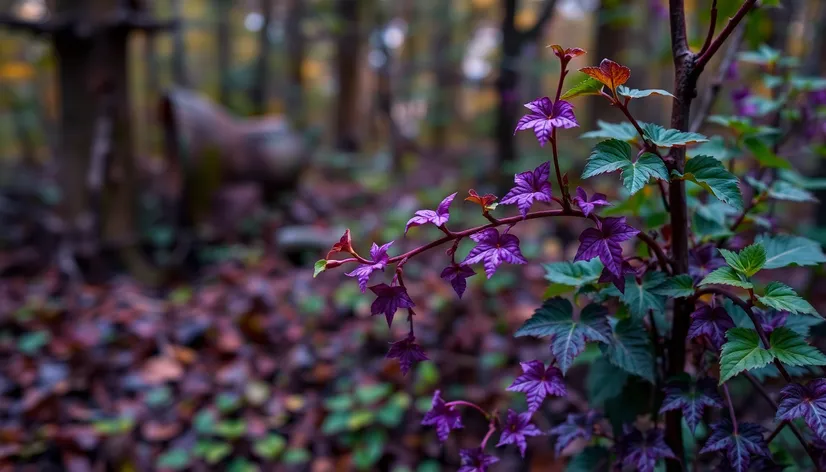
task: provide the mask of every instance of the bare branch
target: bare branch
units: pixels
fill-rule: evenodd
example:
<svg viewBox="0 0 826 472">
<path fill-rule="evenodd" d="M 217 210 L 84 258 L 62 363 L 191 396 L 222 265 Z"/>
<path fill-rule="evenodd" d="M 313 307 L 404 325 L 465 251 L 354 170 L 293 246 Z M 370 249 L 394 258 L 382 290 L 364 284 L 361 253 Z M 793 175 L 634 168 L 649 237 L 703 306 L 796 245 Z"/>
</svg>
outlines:
<svg viewBox="0 0 826 472">
<path fill-rule="evenodd" d="M 745 16 L 756 4 L 757 0 L 746 0 L 720 33 L 711 43 L 707 49 L 698 56 L 695 67 L 698 72 L 703 70 L 713 56 L 715 54 Z"/>
<path fill-rule="evenodd" d="M 701 102 L 697 113 L 690 127 L 690 131 L 695 132 L 699 131 L 712 109 L 720 93 L 728 71 L 734 61 L 741 46 L 745 35 L 745 27 L 736 28 L 731 38 L 731 41 L 719 65 L 718 72 L 710 84 L 708 91 L 704 96 Z"/>
<path fill-rule="evenodd" d="M 717 0 L 713 0 L 710 13 L 710 22 L 708 32 L 705 41 L 698 54 L 701 55 L 707 51 L 710 46 L 713 39 L 716 27 L 717 17 L 718 13 L 717 4 Z"/>
</svg>

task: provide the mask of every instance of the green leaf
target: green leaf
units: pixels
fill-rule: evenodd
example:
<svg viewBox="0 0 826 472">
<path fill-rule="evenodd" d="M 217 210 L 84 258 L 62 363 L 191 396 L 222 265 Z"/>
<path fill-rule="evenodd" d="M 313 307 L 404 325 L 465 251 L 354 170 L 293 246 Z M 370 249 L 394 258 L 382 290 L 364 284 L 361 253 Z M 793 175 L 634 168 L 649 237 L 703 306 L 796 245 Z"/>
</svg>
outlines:
<svg viewBox="0 0 826 472">
<path fill-rule="evenodd" d="M 579 261 L 572 263 L 567 261 L 547 264 L 542 265 L 546 270 L 545 278 L 550 281 L 556 283 L 576 287 L 581 286 L 598 281 L 603 268 L 603 266 L 599 258 L 595 258 L 589 261 Z"/>
<path fill-rule="evenodd" d="M 601 472 L 610 469 L 611 459 L 611 455 L 609 450 L 602 446 L 588 446 L 581 452 L 571 458 L 565 467 L 565 472 Z"/>
<path fill-rule="evenodd" d="M 314 265 L 314 271 L 313 278 L 315 278 L 322 272 L 326 270 L 327 262 L 325 259 L 322 259 L 317 261 Z"/>
<path fill-rule="evenodd" d="M 277 434 L 270 434 L 265 437 L 256 441 L 253 445 L 253 452 L 259 457 L 263 459 L 272 460 L 282 453 L 286 446 L 286 442 L 285 438 Z"/>
<path fill-rule="evenodd" d="M 791 265 L 808 266 L 817 265 L 826 262 L 826 258 L 819 243 L 808 238 L 788 235 L 780 235 L 772 237 L 761 235 L 756 238 L 755 242 L 760 244 L 766 249 L 766 262 L 763 269 L 773 269 L 785 267 Z"/>
<path fill-rule="evenodd" d="M 346 411 L 336 411 L 326 416 L 321 426 L 321 431 L 326 435 L 335 435 L 347 430 L 351 414 Z"/>
<path fill-rule="evenodd" d="M 791 287 L 779 282 L 772 282 L 767 285 L 765 295 L 757 297 L 759 302 L 766 306 L 773 308 L 780 311 L 787 311 L 793 314 L 808 314 L 820 316 L 811 304 L 799 296 Z"/>
<path fill-rule="evenodd" d="M 573 307 L 568 300 L 561 298 L 553 298 L 545 301 L 515 334 L 516 337 L 527 336 L 534 336 L 539 337 L 552 336 L 551 351 L 556 359 L 564 375 L 575 359 L 584 349 L 586 341 L 593 341 L 610 342 L 608 335 L 608 329 L 605 309 L 599 305 L 595 304 L 588 305 L 582 310 L 578 321 L 573 320 Z"/>
<path fill-rule="evenodd" d="M 227 457 L 232 453 L 232 445 L 228 443 L 219 441 L 198 441 L 195 446 L 193 453 L 196 457 L 202 458 L 206 462 L 211 465 L 217 464 Z"/>
<path fill-rule="evenodd" d="M 185 449 L 179 448 L 175 448 L 166 452 L 158 457 L 156 465 L 158 468 L 162 468 L 176 470 L 183 470 L 189 467 L 191 462 L 191 458 L 189 454 Z"/>
<path fill-rule="evenodd" d="M 310 453 L 306 449 L 302 448 L 289 448 L 285 453 L 282 459 L 283 463 L 290 465 L 296 465 L 305 463 L 310 461 L 312 457 Z"/>
<path fill-rule="evenodd" d="M 597 130 L 587 132 L 581 135 L 581 138 L 614 139 L 625 141 L 634 141 L 640 137 L 632 124 L 625 122 L 614 124 L 599 120 L 597 122 L 599 129 Z"/>
<path fill-rule="evenodd" d="M 737 177 L 724 168 L 721 162 L 710 156 L 703 155 L 689 159 L 686 163 L 683 175 L 676 170 L 672 171 L 672 176 L 680 179 L 689 180 L 699 185 L 723 202 L 728 204 L 738 210 L 743 210 L 743 201 Z"/>
<path fill-rule="evenodd" d="M 641 323 L 630 319 L 623 319 L 616 323 L 613 332 L 613 336 L 610 344 L 601 346 L 609 361 L 614 365 L 628 372 L 639 376 L 653 383 L 654 379 L 654 359 L 649 335 Z"/>
<path fill-rule="evenodd" d="M 641 126 L 647 138 L 654 144 L 659 147 L 663 147 L 668 148 L 676 146 L 684 146 L 689 144 L 705 142 L 709 140 L 702 134 L 689 132 L 684 132 L 674 129 L 666 129 L 658 125 L 650 123 L 643 123 Z"/>
<path fill-rule="evenodd" d="M 731 328 L 726 332 L 727 341 L 722 348 L 720 360 L 720 385 L 740 372 L 762 367 L 770 363 L 774 358 L 771 352 L 760 346 L 759 336 L 756 331 L 746 328 Z"/>
<path fill-rule="evenodd" d="M 630 160 L 631 150 L 630 145 L 623 141 L 612 139 L 597 144 L 590 156 L 583 171 L 582 178 L 588 178 L 605 173 L 621 170 L 622 174 L 623 185 L 629 190 L 632 195 L 644 187 L 651 177 L 667 180 L 668 176 L 667 170 L 662 160 L 657 156 L 651 153 L 645 153 L 635 161 Z"/>
<path fill-rule="evenodd" d="M 660 89 L 648 89 L 642 90 L 636 89 L 632 89 L 625 86 L 618 86 L 616 90 L 619 95 L 627 97 L 634 99 L 639 98 L 644 98 L 649 96 L 653 94 L 655 95 L 666 96 L 674 98 L 674 95 L 667 91 Z"/>
<path fill-rule="evenodd" d="M 791 164 L 784 159 L 776 155 L 768 145 L 762 140 L 753 136 L 744 138 L 743 143 L 760 163 L 763 167 L 772 168 L 787 169 L 791 168 Z"/>
<path fill-rule="evenodd" d="M 810 192 L 789 182 L 780 180 L 773 183 L 768 192 L 769 197 L 778 200 L 798 202 L 818 202 L 818 199 Z"/>
<path fill-rule="evenodd" d="M 604 357 L 600 357 L 590 366 L 586 382 L 588 396 L 591 403 L 595 405 L 602 405 L 609 399 L 619 396 L 622 392 L 629 378 L 629 374 L 624 370 L 618 369 Z"/>
<path fill-rule="evenodd" d="M 363 405 L 368 406 L 384 399 L 392 392 L 393 388 L 391 384 L 387 383 L 379 383 L 377 384 L 369 384 L 360 386 L 356 389 L 355 394 L 356 399 Z"/>
<path fill-rule="evenodd" d="M 632 275 L 626 275 L 626 285 L 625 292 L 620 295 L 620 300 L 628 307 L 631 314 L 638 319 L 640 319 L 648 315 L 649 310 L 653 310 L 656 314 L 664 311 L 666 301 L 664 296 L 654 293 L 653 290 L 664 283 L 666 276 L 660 272 L 647 272 L 644 277 L 641 284 L 637 283 L 636 278 Z"/>
<path fill-rule="evenodd" d="M 651 289 L 652 293 L 669 297 L 681 298 L 691 296 L 694 294 L 695 290 L 693 280 L 691 276 L 685 274 L 681 274 L 667 279 L 661 284 Z"/>
<path fill-rule="evenodd" d="M 721 267 L 710 273 L 701 281 L 699 285 L 719 284 L 729 285 L 747 289 L 753 288 L 753 285 L 743 274 L 739 273 L 730 267 Z"/>
<path fill-rule="evenodd" d="M 598 95 L 602 89 L 603 84 L 594 78 L 588 77 L 565 92 L 561 97 L 561 99 L 567 100 L 574 97 L 592 95 Z"/>
<path fill-rule="evenodd" d="M 359 445 L 353 452 L 353 462 L 357 469 L 362 470 L 372 470 L 374 465 L 380 460 L 384 453 L 385 446 L 387 442 L 387 433 L 383 430 L 377 429 L 373 429 L 366 432 Z"/>
<path fill-rule="evenodd" d="M 760 243 L 756 243 L 744 248 L 741 252 L 737 253 L 724 249 L 718 249 L 730 267 L 743 274 L 750 277 L 757 273 L 765 264 L 767 258 L 765 249 Z"/>
<path fill-rule="evenodd" d="M 826 365 L 826 356 L 816 348 L 808 344 L 802 336 L 785 327 L 780 327 L 771 332 L 769 343 L 771 344 L 770 352 L 779 360 L 783 363 L 792 366 L 821 366 Z"/>
</svg>

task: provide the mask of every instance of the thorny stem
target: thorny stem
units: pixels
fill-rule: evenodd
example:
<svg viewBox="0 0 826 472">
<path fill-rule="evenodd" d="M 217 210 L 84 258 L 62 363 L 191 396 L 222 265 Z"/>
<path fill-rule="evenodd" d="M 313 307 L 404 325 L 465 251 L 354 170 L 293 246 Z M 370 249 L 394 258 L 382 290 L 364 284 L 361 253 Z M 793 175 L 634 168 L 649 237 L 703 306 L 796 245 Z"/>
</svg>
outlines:
<svg viewBox="0 0 826 472">
<path fill-rule="evenodd" d="M 485 410 L 476 404 L 474 403 L 462 400 L 457 400 L 445 403 L 445 407 L 448 408 L 455 406 L 464 406 L 472 408 L 478 411 L 487 419 L 488 419 L 496 415 L 491 415 Z"/>
<path fill-rule="evenodd" d="M 488 224 L 456 232 L 452 232 L 451 236 L 445 236 L 429 243 L 388 259 L 388 264 L 393 264 L 412 257 L 448 242 L 470 236 L 486 229 L 506 225 L 514 225 L 524 220 L 537 219 L 549 217 L 573 217 L 586 218 L 599 221 L 598 217 L 593 214 L 587 217 L 579 210 L 555 209 L 553 210 L 544 210 L 528 213 L 524 219 L 519 215 L 496 220 Z M 637 233 L 637 238 L 649 246 L 657 256 L 664 271 L 670 273 L 668 266 L 669 261 L 660 245 L 644 232 Z M 355 258 L 328 261 L 328 267 L 333 268 L 349 262 L 358 262 L 364 264 L 375 264 L 371 261 Z M 336 265 L 330 267 L 332 263 Z"/>
<path fill-rule="evenodd" d="M 487 442 L 496 430 L 496 415 L 495 413 L 490 417 L 489 427 L 487 432 L 480 444 L 480 449 L 484 450 Z"/>
<path fill-rule="evenodd" d="M 738 435 L 738 425 L 733 404 L 727 384 L 724 383 L 722 386 L 725 398 L 728 406 L 729 412 L 733 427 L 733 431 L 734 435 Z"/>
</svg>

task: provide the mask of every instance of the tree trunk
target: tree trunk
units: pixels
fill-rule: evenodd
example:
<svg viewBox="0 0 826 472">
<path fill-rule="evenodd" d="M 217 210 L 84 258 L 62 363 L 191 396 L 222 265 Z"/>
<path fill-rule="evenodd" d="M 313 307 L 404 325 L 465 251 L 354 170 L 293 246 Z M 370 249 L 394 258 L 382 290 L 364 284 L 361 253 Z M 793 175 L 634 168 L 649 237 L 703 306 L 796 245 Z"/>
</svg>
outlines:
<svg viewBox="0 0 826 472">
<path fill-rule="evenodd" d="M 516 158 L 516 142 L 514 136 L 514 128 L 516 124 L 518 111 L 517 92 L 519 77 L 517 66 L 522 44 L 522 38 L 520 32 L 516 29 L 515 20 L 517 5 L 517 0 L 503 0 L 504 14 L 501 28 L 502 34 L 502 56 L 499 68 L 499 74 L 496 84 L 499 102 L 497 114 L 495 134 L 497 145 L 497 165 L 493 170 L 493 178 L 499 183 L 498 187 L 506 187 L 510 185 L 511 178 L 503 177 L 502 166 Z"/>
<path fill-rule="evenodd" d="M 435 90 L 435 96 L 430 113 L 432 117 L 432 141 L 434 150 L 440 152 L 446 147 L 449 128 L 454 112 L 455 95 L 454 78 L 455 72 L 451 55 L 451 34 L 453 26 L 451 20 L 452 5 L 450 1 L 436 0 L 431 4 L 434 8 L 434 20 L 437 24 L 437 32 L 433 36 L 432 49 L 433 65 L 436 85 Z"/>
<path fill-rule="evenodd" d="M 230 59 L 231 49 L 230 26 L 229 16 L 232 5 L 228 0 L 214 0 L 216 27 L 217 55 L 217 62 L 219 78 L 219 102 L 226 107 L 230 107 L 230 96 L 231 90 L 230 79 L 231 57 Z"/>
<path fill-rule="evenodd" d="M 274 0 L 260 0 L 261 4 L 261 13 L 264 19 L 261 31 L 259 33 L 259 52 L 256 81 L 252 89 L 251 99 L 255 113 L 259 115 L 264 115 L 267 110 L 269 95 L 270 70 L 269 66 L 270 60 L 271 42 L 269 36 L 270 27 L 272 20 Z"/>
<path fill-rule="evenodd" d="M 185 30 L 183 8 L 183 0 L 173 0 L 173 11 L 174 18 L 178 21 L 178 25 L 173 34 L 173 52 L 172 56 L 173 76 L 174 83 L 181 87 L 188 87 L 189 83 L 186 70 Z"/>
<path fill-rule="evenodd" d="M 359 64 L 361 39 L 359 30 L 360 26 L 360 0 L 337 0 L 337 11 L 341 25 L 341 32 L 337 40 L 336 64 L 338 88 L 338 97 L 336 113 L 336 148 L 345 152 L 355 152 L 360 149 L 359 124 L 358 113 L 360 106 L 359 94 L 360 70 Z"/>
<path fill-rule="evenodd" d="M 599 63 L 602 59 L 607 58 L 620 63 L 626 63 L 623 56 L 627 46 L 627 27 L 617 20 L 618 12 L 627 7 L 626 0 L 601 0 L 597 16 L 598 22 L 596 52 L 593 58 L 594 63 Z M 587 118 L 587 129 L 596 129 L 598 120 L 605 120 L 616 113 L 606 100 L 591 99 L 586 101 L 588 105 Z"/>
<path fill-rule="evenodd" d="M 286 42 L 288 50 L 288 63 L 287 67 L 288 79 L 286 106 L 288 113 L 293 119 L 300 130 L 304 126 L 305 112 L 303 108 L 304 79 L 302 69 L 306 53 L 306 42 L 302 27 L 305 11 L 305 0 L 290 0 L 286 25 Z"/>
</svg>

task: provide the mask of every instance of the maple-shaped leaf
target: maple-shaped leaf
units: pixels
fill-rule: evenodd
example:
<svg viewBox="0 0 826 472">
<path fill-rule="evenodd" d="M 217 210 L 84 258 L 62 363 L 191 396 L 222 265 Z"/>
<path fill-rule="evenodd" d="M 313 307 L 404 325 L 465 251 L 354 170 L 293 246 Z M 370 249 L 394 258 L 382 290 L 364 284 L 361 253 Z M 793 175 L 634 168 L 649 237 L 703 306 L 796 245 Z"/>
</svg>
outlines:
<svg viewBox="0 0 826 472">
<path fill-rule="evenodd" d="M 712 433 L 699 453 L 703 454 L 717 451 L 724 452 L 732 469 L 736 472 L 748 472 L 752 456 L 772 457 L 763 436 L 765 428 L 757 424 L 745 422 L 738 423 L 736 433 L 730 420 L 724 419 L 719 422 L 711 425 Z"/>
<path fill-rule="evenodd" d="M 772 332 L 770 336 L 770 341 L 771 347 L 768 351 L 778 360 L 788 366 L 821 366 L 826 365 L 826 356 L 815 347 L 808 344 L 803 336 L 786 327 L 777 327 Z"/>
<path fill-rule="evenodd" d="M 431 408 L 425 415 L 421 423 L 422 425 L 431 426 L 435 426 L 437 430 L 437 435 L 440 441 L 444 442 L 452 429 L 459 429 L 463 428 L 460 413 L 454 406 L 447 406 L 445 401 L 442 398 L 439 390 L 435 390 Z"/>
<path fill-rule="evenodd" d="M 676 456 L 665 442 L 662 429 L 653 428 L 643 432 L 633 427 L 625 426 L 623 435 L 617 443 L 617 450 L 618 462 L 624 467 L 630 467 L 640 472 L 654 472 L 657 464 L 660 460 L 668 458 L 676 460 Z"/>
<path fill-rule="evenodd" d="M 713 157 L 704 155 L 699 155 L 688 160 L 682 174 L 677 169 L 672 170 L 672 178 L 677 179 L 689 180 L 699 185 L 723 202 L 730 205 L 739 211 L 743 209 L 743 201 L 737 177 L 727 170 L 720 161 Z"/>
<path fill-rule="evenodd" d="M 336 254 L 341 252 L 353 254 L 351 235 L 350 230 L 346 229 L 344 233 L 340 238 L 339 242 L 335 243 L 327 254 L 326 259 L 332 259 L 332 256 Z"/>
<path fill-rule="evenodd" d="M 389 328 L 391 325 L 396 311 L 400 308 L 411 308 L 415 306 L 414 302 L 410 298 L 404 286 L 390 286 L 384 283 L 369 287 L 377 297 L 371 305 L 371 315 L 384 314 L 386 318 Z"/>
<path fill-rule="evenodd" d="M 550 434 L 557 436 L 555 447 L 556 456 L 560 456 L 563 450 L 575 440 L 580 438 L 586 441 L 590 441 L 594 432 L 594 428 L 602 419 L 602 415 L 593 409 L 585 413 L 574 413 L 568 414 L 565 422 L 556 426 L 549 431 Z"/>
<path fill-rule="evenodd" d="M 387 264 L 389 258 L 386 252 L 393 243 L 392 241 L 381 246 L 379 246 L 374 242 L 370 251 L 372 259 L 372 264 L 361 264 L 351 272 L 345 274 L 346 276 L 355 277 L 357 278 L 359 287 L 362 293 L 366 291 L 368 280 L 373 271 L 378 270 L 382 270 L 383 271 Z"/>
<path fill-rule="evenodd" d="M 804 386 L 799 384 L 793 383 L 786 386 L 781 390 L 781 400 L 777 410 L 776 419 L 790 421 L 802 417 L 809 427 L 821 441 L 826 441 L 826 379 L 814 379 Z"/>
<path fill-rule="evenodd" d="M 579 48 L 563 48 L 559 45 L 555 44 L 547 46 L 553 50 L 555 55 L 565 62 L 569 61 L 573 58 L 586 54 L 586 50 Z"/>
<path fill-rule="evenodd" d="M 451 283 L 451 285 L 458 296 L 461 299 L 467 287 L 467 278 L 468 278 L 476 274 L 474 270 L 465 265 L 456 264 L 452 264 L 441 271 L 440 278 Z"/>
<path fill-rule="evenodd" d="M 794 314 L 807 314 L 816 316 L 820 316 L 813 306 L 804 299 L 799 296 L 791 287 L 779 282 L 771 282 L 767 285 L 764 296 L 757 296 L 758 301 L 764 305 L 781 311 L 785 311 Z"/>
<path fill-rule="evenodd" d="M 531 361 L 520 363 L 523 371 L 506 390 L 511 391 L 521 392 L 526 394 L 529 411 L 537 411 L 542 404 L 546 396 L 550 395 L 555 396 L 566 396 L 567 392 L 560 369 L 549 365 L 546 369 L 542 362 L 538 360 Z"/>
<path fill-rule="evenodd" d="M 648 97 L 652 95 L 658 95 L 663 96 L 670 97 L 674 98 L 674 95 L 669 92 L 665 90 L 659 89 L 647 89 L 643 90 L 637 89 L 633 89 L 623 86 L 618 86 L 617 91 L 618 95 L 633 99 L 639 98 L 643 98 Z"/>
<path fill-rule="evenodd" d="M 499 441 L 495 447 L 500 447 L 509 444 L 515 444 L 518 448 L 523 458 L 525 457 L 526 441 L 526 437 L 543 435 L 544 433 L 531 423 L 532 412 L 527 412 L 520 414 L 509 408 L 506 419 L 502 427 L 502 432 Z"/>
<path fill-rule="evenodd" d="M 466 265 L 479 263 L 483 263 L 488 280 L 493 276 L 499 266 L 504 262 L 515 264 L 528 264 L 520 250 L 519 243 L 519 239 L 514 235 L 507 233 L 500 234 L 496 228 L 488 228 L 470 236 L 477 244 L 469 253 L 462 264 Z"/>
<path fill-rule="evenodd" d="M 654 384 L 655 365 L 654 356 L 650 336 L 641 322 L 630 318 L 625 318 L 615 324 L 610 344 L 600 345 L 600 349 L 606 356 L 610 363 L 628 372 L 639 376 Z"/>
<path fill-rule="evenodd" d="M 549 97 L 542 97 L 524 105 L 531 112 L 524 116 L 518 121 L 514 134 L 519 131 L 524 130 L 533 130 L 540 146 L 544 146 L 551 138 L 554 129 L 558 128 L 567 129 L 579 126 L 573 111 L 573 106 L 568 102 L 564 100 L 559 100 L 554 103 Z"/>
<path fill-rule="evenodd" d="M 545 301 L 523 325 L 515 334 L 516 337 L 527 336 L 534 336 L 538 337 L 551 336 L 551 351 L 564 375 L 575 359 L 585 348 L 585 343 L 589 341 L 611 342 L 611 330 L 607 317 L 607 310 L 599 304 L 590 304 L 583 309 L 577 321 L 573 320 L 573 308 L 569 300 L 559 297 L 555 297 Z"/>
<path fill-rule="evenodd" d="M 482 207 L 482 211 L 485 212 L 495 209 L 496 205 L 494 202 L 497 200 L 497 196 L 491 194 L 479 195 L 475 190 L 471 189 L 468 192 L 469 196 L 464 199 L 476 204 Z"/>
<path fill-rule="evenodd" d="M 716 247 L 712 244 L 705 244 L 689 251 L 689 274 L 693 279 L 695 283 L 700 282 L 708 274 L 717 269 L 726 265 L 724 259 L 720 257 Z"/>
<path fill-rule="evenodd" d="M 581 233 L 579 237 L 580 244 L 575 257 L 575 261 L 588 260 L 598 257 L 606 269 L 617 277 L 622 277 L 623 262 L 621 242 L 628 240 L 636 236 L 640 231 L 626 224 L 626 217 L 608 217 L 603 219 L 597 228 L 588 228 Z"/>
<path fill-rule="evenodd" d="M 699 304 L 691 315 L 691 324 L 689 328 L 687 339 L 691 340 L 703 336 L 708 339 L 718 351 L 726 341 L 725 334 L 728 330 L 735 327 L 735 324 L 725 309 L 720 306 L 714 307 L 704 304 Z"/>
<path fill-rule="evenodd" d="M 632 160 L 632 150 L 629 143 L 615 139 L 611 139 L 597 144 L 588 159 L 581 177 L 585 179 L 602 174 L 620 170 L 623 184 L 633 195 L 644 187 L 652 177 L 662 180 L 668 180 L 668 171 L 662 159 L 656 155 L 648 152 L 641 154 L 636 160 Z"/>
<path fill-rule="evenodd" d="M 406 375 L 414 363 L 424 361 L 428 359 L 421 346 L 415 342 L 415 337 L 411 334 L 399 341 L 392 343 L 385 358 L 393 358 L 398 359 L 402 373 Z"/>
<path fill-rule="evenodd" d="M 605 194 L 599 193 L 594 193 L 589 199 L 585 190 L 578 186 L 576 190 L 576 195 L 573 200 L 587 217 L 594 211 L 597 206 L 608 206 L 612 205 L 607 201 Z"/>
<path fill-rule="evenodd" d="M 516 204 L 524 219 L 533 202 L 538 201 L 549 203 L 552 201 L 551 183 L 548 180 L 550 173 L 550 162 L 546 161 L 538 166 L 532 171 L 523 172 L 515 175 L 514 179 L 515 185 L 501 200 L 501 204 Z"/>
<path fill-rule="evenodd" d="M 585 67 L 578 70 L 599 81 L 612 90 L 615 91 L 618 86 L 625 84 L 630 77 L 631 72 L 629 68 L 621 65 L 609 59 L 603 59 L 598 67 Z"/>
<path fill-rule="evenodd" d="M 484 451 L 480 448 L 476 448 L 472 449 L 461 449 L 460 452 L 461 466 L 458 472 L 487 472 L 489 467 L 500 460 L 498 457 L 484 453 Z"/>
<path fill-rule="evenodd" d="M 642 123 L 642 128 L 646 138 L 658 147 L 662 147 L 669 148 L 677 146 L 685 146 L 689 144 L 708 142 L 708 140 L 704 135 L 693 132 L 685 132 L 674 129 L 667 129 L 653 123 Z"/>
<path fill-rule="evenodd" d="M 442 200 L 435 211 L 433 210 L 419 210 L 415 212 L 415 216 L 408 221 L 405 228 L 405 235 L 411 226 L 417 226 L 431 223 L 438 227 L 442 226 L 448 222 L 450 214 L 449 213 L 449 208 L 457 193 L 453 193 Z"/>
<path fill-rule="evenodd" d="M 722 400 L 717 391 L 715 380 L 710 378 L 701 378 L 695 382 L 686 374 L 682 374 L 668 381 L 665 389 L 665 397 L 659 413 L 675 410 L 681 410 L 688 426 L 692 433 L 696 432 L 696 427 L 701 421 L 704 407 L 723 408 Z"/>
<path fill-rule="evenodd" d="M 726 334 L 727 341 L 722 347 L 720 359 L 720 384 L 741 372 L 763 367 L 769 364 L 775 358 L 773 354 L 762 346 L 757 332 L 752 329 L 736 327 L 728 330 Z"/>
</svg>

